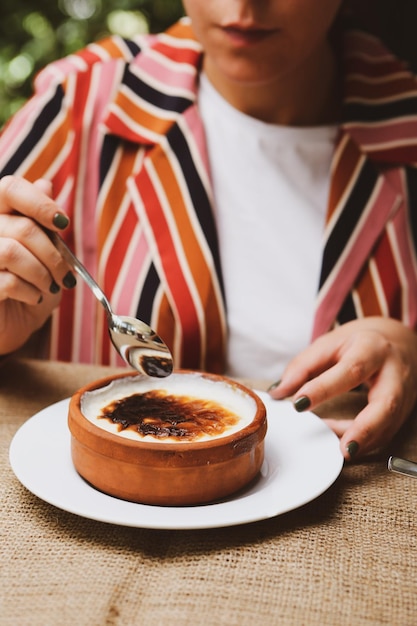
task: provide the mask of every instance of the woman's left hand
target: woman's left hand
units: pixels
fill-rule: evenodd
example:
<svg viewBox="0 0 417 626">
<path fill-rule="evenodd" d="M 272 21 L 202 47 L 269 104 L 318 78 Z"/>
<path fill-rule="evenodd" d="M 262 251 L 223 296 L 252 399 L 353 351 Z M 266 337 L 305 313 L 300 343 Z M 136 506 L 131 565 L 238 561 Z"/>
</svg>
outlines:
<svg viewBox="0 0 417 626">
<path fill-rule="evenodd" d="M 344 456 L 348 461 L 358 454 L 362 455 L 387 444 L 397 432 L 410 414 L 417 401 L 417 333 L 398 321 L 389 318 L 369 317 L 347 323 L 321 336 L 289 363 L 278 386 L 270 390 L 271 397 L 281 399 L 291 396 L 297 410 L 313 409 L 324 401 L 362 385 L 368 389 L 368 403 L 353 420 L 325 420 L 341 439 L 340 444 Z"/>
</svg>

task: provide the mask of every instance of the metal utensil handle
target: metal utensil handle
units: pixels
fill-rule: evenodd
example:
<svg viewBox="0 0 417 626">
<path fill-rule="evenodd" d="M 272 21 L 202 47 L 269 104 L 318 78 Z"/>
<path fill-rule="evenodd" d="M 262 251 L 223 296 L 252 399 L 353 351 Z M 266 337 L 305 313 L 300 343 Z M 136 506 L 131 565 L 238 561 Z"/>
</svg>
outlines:
<svg viewBox="0 0 417 626">
<path fill-rule="evenodd" d="M 64 258 L 83 279 L 93 292 L 95 296 L 105 308 L 107 314 L 110 319 L 114 316 L 110 304 L 104 293 L 85 267 L 73 253 L 62 238 L 55 231 L 48 231 L 48 235 L 54 245 Z"/>
<path fill-rule="evenodd" d="M 388 468 L 390 471 L 417 478 L 417 463 L 406 459 L 398 458 L 400 457 L 391 456 L 388 460 Z"/>
</svg>

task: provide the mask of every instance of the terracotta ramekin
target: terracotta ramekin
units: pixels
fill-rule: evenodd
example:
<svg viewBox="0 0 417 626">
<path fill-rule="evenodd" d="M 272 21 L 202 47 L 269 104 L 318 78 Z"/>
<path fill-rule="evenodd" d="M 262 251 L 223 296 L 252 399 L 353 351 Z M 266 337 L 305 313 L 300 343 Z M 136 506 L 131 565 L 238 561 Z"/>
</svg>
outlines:
<svg viewBox="0 0 417 626">
<path fill-rule="evenodd" d="M 94 381 L 78 390 L 70 400 L 68 422 L 71 438 L 71 451 L 73 463 L 79 474 L 94 487 L 105 493 L 121 499 L 153 505 L 178 506 L 202 504 L 226 498 L 246 486 L 257 476 L 264 459 L 264 441 L 267 429 L 266 410 L 262 401 L 252 390 L 227 378 L 210 374 L 197 374 L 220 385 L 227 385 L 232 393 L 244 393 L 253 408 L 253 418 L 248 425 L 232 434 L 204 442 L 166 443 L 127 439 L 98 427 L 84 416 L 81 410 L 81 399 L 85 393 L 106 386 L 118 378 L 132 376 L 131 372 Z M 180 371 L 175 373 L 186 376 L 197 372 Z"/>
</svg>

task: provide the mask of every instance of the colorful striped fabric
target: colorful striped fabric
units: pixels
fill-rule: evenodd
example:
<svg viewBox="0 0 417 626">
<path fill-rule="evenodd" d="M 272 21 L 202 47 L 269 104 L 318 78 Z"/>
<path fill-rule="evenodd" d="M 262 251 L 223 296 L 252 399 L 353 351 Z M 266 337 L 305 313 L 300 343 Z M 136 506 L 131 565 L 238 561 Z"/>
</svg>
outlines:
<svg viewBox="0 0 417 626">
<path fill-rule="evenodd" d="M 417 300 L 416 227 L 417 207 L 414 189 L 417 173 L 417 82 L 410 70 L 385 49 L 375 37 L 354 31 L 346 34 L 344 65 L 345 74 L 344 119 L 332 164 L 332 182 L 329 201 L 322 269 L 313 336 L 318 336 L 334 325 L 359 317 L 374 315 L 389 316 L 401 320 L 407 325 L 415 328 L 417 324 Z"/>
<path fill-rule="evenodd" d="M 197 106 L 198 73 L 202 54 L 186 19 L 163 34 L 143 36 L 129 42 L 115 36 L 49 66 L 36 79 L 36 94 L 6 127 L 0 140 L 0 175 L 15 173 L 33 180 L 40 177 L 51 179 L 57 200 L 72 218 L 67 241 L 105 290 L 117 313 L 137 316 L 153 326 L 172 349 L 176 366 L 222 371 L 227 342 L 226 311 L 204 134 Z M 374 314 L 396 317 L 412 327 L 417 325 L 416 203 L 417 107 L 415 77 L 373 37 L 354 31 L 346 34 L 344 119 L 333 159 L 332 179 L 314 331 L 314 337 L 349 319 Z M 73 291 L 65 291 L 61 307 L 53 314 L 49 352 L 50 358 L 85 362 L 120 363 L 108 340 L 104 313 L 82 283 Z"/>
</svg>

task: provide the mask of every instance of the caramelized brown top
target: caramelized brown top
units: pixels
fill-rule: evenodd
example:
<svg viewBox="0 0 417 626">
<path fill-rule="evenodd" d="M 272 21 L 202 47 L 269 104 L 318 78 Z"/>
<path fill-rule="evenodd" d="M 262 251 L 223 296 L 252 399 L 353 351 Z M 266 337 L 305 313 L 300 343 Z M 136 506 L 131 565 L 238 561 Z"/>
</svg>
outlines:
<svg viewBox="0 0 417 626">
<path fill-rule="evenodd" d="M 134 394 L 113 402 L 106 406 L 99 417 L 118 425 L 119 432 L 126 429 L 135 431 L 142 436 L 151 435 L 159 439 L 167 438 L 181 440 L 193 441 L 205 435 L 216 436 L 223 434 L 227 429 L 237 424 L 240 417 L 213 401 L 188 396 L 168 395 L 158 389 L 142 393 Z"/>
</svg>

